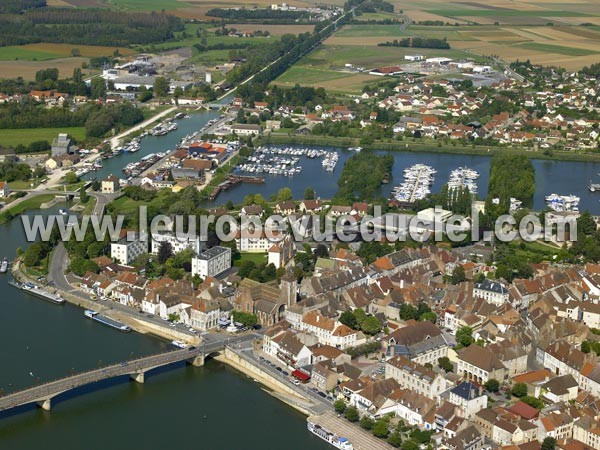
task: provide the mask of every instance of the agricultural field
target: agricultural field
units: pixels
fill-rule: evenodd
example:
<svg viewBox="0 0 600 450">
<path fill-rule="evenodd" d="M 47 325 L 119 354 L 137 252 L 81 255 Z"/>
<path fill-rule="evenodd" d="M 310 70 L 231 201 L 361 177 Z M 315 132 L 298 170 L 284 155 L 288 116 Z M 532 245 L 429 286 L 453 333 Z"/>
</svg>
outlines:
<svg viewBox="0 0 600 450">
<path fill-rule="evenodd" d="M 0 47 L 0 61 L 11 61 L 16 60 L 39 61 L 69 57 L 76 53 L 79 56 L 89 58 L 103 56 L 111 56 L 117 49 L 120 55 L 129 55 L 134 53 L 132 49 L 107 47 L 49 43 L 37 43 L 17 46 Z"/>
<path fill-rule="evenodd" d="M 50 67 L 59 69 L 60 78 L 65 78 L 71 76 L 75 68 L 81 68 L 83 63 L 87 63 L 89 58 L 77 57 L 71 57 L 69 58 L 61 58 L 43 61 L 26 61 L 22 60 L 16 61 L 0 61 L 0 78 L 14 78 L 21 77 L 27 80 L 34 80 L 36 72 Z M 82 70 L 84 75 L 88 75 L 94 72 L 88 70 Z"/>
<path fill-rule="evenodd" d="M 45 141 L 51 142 L 60 133 L 66 133 L 70 135 L 76 140 L 81 141 L 85 140 L 85 129 L 82 127 L 70 127 L 68 128 L 46 128 L 24 129 L 4 129 L 0 131 L 0 147 L 13 147 L 20 144 L 27 145 L 33 142 L 47 140 Z"/>
</svg>

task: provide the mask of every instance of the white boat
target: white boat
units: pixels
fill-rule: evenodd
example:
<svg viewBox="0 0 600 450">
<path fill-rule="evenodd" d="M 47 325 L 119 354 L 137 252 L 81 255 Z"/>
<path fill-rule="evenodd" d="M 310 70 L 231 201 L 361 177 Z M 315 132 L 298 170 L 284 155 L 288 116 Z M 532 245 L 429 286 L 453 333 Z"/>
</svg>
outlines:
<svg viewBox="0 0 600 450">
<path fill-rule="evenodd" d="M 58 211 L 60 215 L 67 215 L 68 213 L 66 209 L 61 209 L 63 208 L 59 209 L 59 211 Z"/>
<path fill-rule="evenodd" d="M 170 342 L 172 343 L 171 344 L 179 348 L 184 349 L 188 347 L 188 345 L 184 342 L 180 340 L 174 340 Z"/>
<path fill-rule="evenodd" d="M 0 273 L 6 273 L 8 270 L 9 262 L 7 258 L 5 256 L 2 260 L 2 261 L 0 264 Z"/>
<path fill-rule="evenodd" d="M 307 420 L 307 427 L 310 432 L 322 439 L 334 447 L 341 450 L 353 450 L 353 446 L 347 438 L 340 437 L 319 425 L 313 423 Z"/>
</svg>

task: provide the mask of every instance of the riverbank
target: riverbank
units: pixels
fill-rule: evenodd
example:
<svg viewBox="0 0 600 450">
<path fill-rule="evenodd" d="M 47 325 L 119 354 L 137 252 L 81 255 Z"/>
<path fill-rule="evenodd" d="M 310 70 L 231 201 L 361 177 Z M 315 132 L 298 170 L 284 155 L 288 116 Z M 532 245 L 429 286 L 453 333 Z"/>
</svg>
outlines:
<svg viewBox="0 0 600 450">
<path fill-rule="evenodd" d="M 110 139 L 110 146 L 114 149 L 118 146 L 120 141 L 124 138 L 142 129 L 147 127 L 153 123 L 168 115 L 177 110 L 177 106 L 174 106 L 157 114 L 135 126 L 116 136 Z"/>
<path fill-rule="evenodd" d="M 413 141 L 409 138 L 402 141 L 386 142 L 376 142 L 372 144 L 361 144 L 359 138 L 320 136 L 311 135 L 307 136 L 291 136 L 280 134 L 269 134 L 256 139 L 256 143 L 260 145 L 296 145 L 338 147 L 346 148 L 360 146 L 367 150 L 375 150 L 397 152 L 430 153 L 465 155 L 477 155 L 492 156 L 497 153 L 520 155 L 525 155 L 531 159 L 555 161 L 590 162 L 600 162 L 600 153 L 577 153 L 553 150 L 551 154 L 546 154 L 542 151 L 521 148 L 488 146 L 440 145 Z"/>
<path fill-rule="evenodd" d="M 112 319 L 123 323 L 131 328 L 132 330 L 141 334 L 151 334 L 163 339 L 170 340 L 180 340 L 188 343 L 191 345 L 200 345 L 200 340 L 199 336 L 191 336 L 186 333 L 182 333 L 177 330 L 170 327 L 161 326 L 154 323 L 142 320 L 134 315 L 136 313 L 116 309 L 102 305 L 96 301 L 56 288 L 55 292 L 61 296 L 65 301 L 84 310 L 89 309 L 94 310 Z M 37 280 L 33 279 L 23 272 L 20 260 L 16 260 L 11 270 L 14 278 L 20 282 L 30 282 L 36 284 L 40 283 Z M 77 291 L 82 295 L 85 294 L 81 291 Z"/>
</svg>

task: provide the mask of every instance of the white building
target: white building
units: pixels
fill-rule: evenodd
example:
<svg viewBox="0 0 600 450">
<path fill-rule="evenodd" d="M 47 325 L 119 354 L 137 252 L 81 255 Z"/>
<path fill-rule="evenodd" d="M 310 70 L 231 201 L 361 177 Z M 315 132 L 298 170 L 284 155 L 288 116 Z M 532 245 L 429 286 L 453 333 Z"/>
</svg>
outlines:
<svg viewBox="0 0 600 450">
<path fill-rule="evenodd" d="M 4 198 L 8 196 L 10 191 L 9 192 L 9 187 L 8 182 L 4 181 L 1 181 L 0 184 L 0 198 Z"/>
<path fill-rule="evenodd" d="M 192 267 L 191 271 L 193 276 L 196 275 L 200 276 L 201 278 L 214 277 L 229 269 L 231 266 L 231 249 L 226 247 L 217 246 L 209 249 L 201 253 L 196 257 L 192 258 Z"/>
<path fill-rule="evenodd" d="M 488 397 L 484 394 L 481 386 L 469 381 L 463 381 L 450 391 L 449 402 L 459 407 L 459 416 L 469 419 L 479 411 L 486 408 Z"/>
<path fill-rule="evenodd" d="M 420 364 L 416 363 L 401 355 L 397 355 L 386 361 L 385 370 L 385 378 L 394 378 L 402 388 L 410 389 L 431 399 L 437 399 L 447 388 L 447 381 L 442 375 Z"/>
<path fill-rule="evenodd" d="M 492 281 L 488 279 L 484 279 L 481 283 L 474 283 L 473 296 L 476 297 L 482 298 L 487 301 L 496 305 L 502 305 L 509 301 L 509 292 L 507 288 L 498 282 Z"/>
<path fill-rule="evenodd" d="M 192 250 L 198 255 L 200 252 L 200 236 L 191 236 L 185 233 L 178 235 L 174 233 L 156 233 L 152 232 L 151 253 L 158 254 L 160 246 L 163 242 L 167 242 L 171 245 L 173 254 L 178 253 L 188 248 Z"/>
<path fill-rule="evenodd" d="M 143 235 L 138 236 L 138 233 L 131 232 L 131 234 L 120 239 L 117 242 L 111 243 L 111 258 L 119 262 L 120 264 L 129 265 L 141 254 L 148 252 L 148 246 L 147 237 Z"/>
</svg>

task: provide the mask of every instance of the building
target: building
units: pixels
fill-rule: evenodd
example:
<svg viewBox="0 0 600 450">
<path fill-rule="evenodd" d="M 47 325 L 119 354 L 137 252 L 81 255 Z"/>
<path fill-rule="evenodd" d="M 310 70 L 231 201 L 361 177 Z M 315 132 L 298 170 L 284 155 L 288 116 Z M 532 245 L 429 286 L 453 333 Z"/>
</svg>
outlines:
<svg viewBox="0 0 600 450">
<path fill-rule="evenodd" d="M 104 194 L 113 194 L 117 192 L 120 188 L 119 179 L 113 175 L 112 174 L 109 176 L 101 182 L 101 192 Z"/>
<path fill-rule="evenodd" d="M 130 236 L 125 236 L 118 240 L 117 242 L 111 243 L 111 258 L 120 263 L 120 264 L 129 265 L 141 254 L 148 252 L 148 246 L 147 237 L 144 235 L 138 236 L 136 232 L 131 232 Z"/>
<path fill-rule="evenodd" d="M 481 386 L 469 381 L 463 381 L 451 390 L 448 401 L 458 407 L 458 415 L 467 419 L 469 419 L 479 411 L 487 407 L 487 395 L 485 395 Z"/>
<path fill-rule="evenodd" d="M 8 182 L 4 181 L 0 181 L 0 198 L 4 198 L 8 196 L 10 192 Z"/>
<path fill-rule="evenodd" d="M 404 356 L 398 355 L 386 361 L 385 370 L 385 377 L 395 379 L 402 388 L 410 389 L 423 395 L 431 399 L 435 399 L 439 398 L 440 394 L 446 390 L 447 386 L 447 380 L 440 374 L 435 372 L 431 369 L 410 360 Z"/>
<path fill-rule="evenodd" d="M 231 127 L 231 132 L 237 135 L 246 136 L 255 136 L 259 135 L 262 131 L 262 127 L 260 125 L 252 124 L 233 124 Z"/>
<path fill-rule="evenodd" d="M 466 379 L 474 381 L 480 384 L 484 384 L 491 379 L 495 379 L 499 381 L 503 381 L 507 375 L 507 369 L 494 352 L 486 348 L 481 347 L 477 345 L 471 345 L 459 352 L 458 356 L 457 373 Z"/>
<path fill-rule="evenodd" d="M 196 257 L 192 257 L 192 276 L 199 275 L 201 278 L 214 277 L 222 273 L 231 267 L 231 249 L 226 247 L 216 246 L 201 253 Z"/>
<path fill-rule="evenodd" d="M 67 134 L 62 133 L 57 136 L 53 141 L 51 147 L 51 156 L 55 157 L 63 155 L 70 153 L 74 150 L 72 143 Z"/>
<path fill-rule="evenodd" d="M 200 253 L 200 236 L 194 236 L 184 233 L 180 234 L 170 233 L 156 233 L 152 232 L 151 253 L 154 254 L 158 254 L 160 247 L 163 242 L 168 242 L 171 246 L 173 254 L 175 254 L 189 248 L 196 254 Z"/>
<path fill-rule="evenodd" d="M 474 283 L 473 296 L 476 297 L 482 298 L 487 301 L 496 305 L 501 305 L 509 301 L 509 292 L 507 288 L 498 282 L 492 281 L 486 278 L 480 283 Z"/>
</svg>

